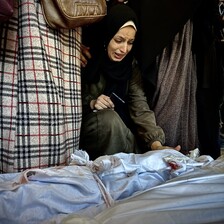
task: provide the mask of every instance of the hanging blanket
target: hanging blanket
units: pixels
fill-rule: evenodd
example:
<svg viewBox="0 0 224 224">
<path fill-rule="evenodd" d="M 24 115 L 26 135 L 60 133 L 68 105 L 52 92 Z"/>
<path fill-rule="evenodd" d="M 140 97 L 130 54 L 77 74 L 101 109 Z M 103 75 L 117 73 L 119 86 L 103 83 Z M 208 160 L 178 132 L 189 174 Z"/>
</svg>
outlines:
<svg viewBox="0 0 224 224">
<path fill-rule="evenodd" d="M 39 0 L 14 0 L 15 9 L 13 16 L 8 22 L 1 25 L 0 30 L 1 37 L 0 42 L 0 97 L 1 101 L 0 112 L 1 117 L 0 134 L 0 172 L 18 172 L 29 168 L 42 168 L 57 165 L 65 165 L 69 163 L 71 153 L 78 148 L 81 119 L 81 97 L 80 74 L 80 51 L 81 29 L 71 30 L 53 30 L 48 27 L 45 22 Z"/>
</svg>

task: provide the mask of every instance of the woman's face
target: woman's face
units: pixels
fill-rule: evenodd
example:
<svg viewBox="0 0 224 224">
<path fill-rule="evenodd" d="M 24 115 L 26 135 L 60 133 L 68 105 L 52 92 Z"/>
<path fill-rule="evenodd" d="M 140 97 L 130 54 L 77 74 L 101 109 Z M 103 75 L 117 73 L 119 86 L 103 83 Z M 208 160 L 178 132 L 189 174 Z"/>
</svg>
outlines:
<svg viewBox="0 0 224 224">
<path fill-rule="evenodd" d="M 135 37 L 136 31 L 132 26 L 127 26 L 122 28 L 121 28 L 110 41 L 107 48 L 108 56 L 109 57 L 111 61 L 115 61 L 118 62 L 123 60 L 127 54 L 131 51 Z"/>
</svg>

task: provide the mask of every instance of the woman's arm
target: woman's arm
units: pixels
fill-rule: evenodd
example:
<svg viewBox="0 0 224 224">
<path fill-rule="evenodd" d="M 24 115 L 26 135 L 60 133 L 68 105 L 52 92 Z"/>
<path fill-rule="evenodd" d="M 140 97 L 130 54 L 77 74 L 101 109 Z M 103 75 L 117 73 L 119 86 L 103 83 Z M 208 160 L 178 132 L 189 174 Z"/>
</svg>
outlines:
<svg viewBox="0 0 224 224">
<path fill-rule="evenodd" d="M 143 83 L 140 72 L 138 66 L 134 66 L 133 75 L 132 79 L 130 80 L 129 87 L 129 105 L 130 113 L 131 117 L 136 125 L 138 134 L 140 137 L 146 144 L 149 149 L 154 150 L 162 149 L 167 148 L 172 148 L 167 146 L 162 146 L 165 142 L 165 135 L 161 127 L 157 125 L 157 124 L 154 112 L 150 110 L 149 106 L 147 102 L 147 98 L 144 91 L 143 87 Z M 180 150 L 180 146 L 173 148 L 179 151 Z"/>
</svg>

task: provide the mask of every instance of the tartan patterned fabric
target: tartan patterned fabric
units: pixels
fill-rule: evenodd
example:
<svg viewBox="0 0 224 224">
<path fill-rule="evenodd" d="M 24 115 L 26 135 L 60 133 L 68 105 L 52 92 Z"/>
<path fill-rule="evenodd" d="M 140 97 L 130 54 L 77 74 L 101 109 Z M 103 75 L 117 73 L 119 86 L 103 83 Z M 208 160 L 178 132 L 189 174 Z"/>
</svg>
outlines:
<svg viewBox="0 0 224 224">
<path fill-rule="evenodd" d="M 15 0 L 15 10 L 12 19 L 0 26 L 0 105 L 0 172 L 20 172 L 26 169 L 35 168 L 43 168 L 58 165 L 67 165 L 70 160 L 70 156 L 73 151 L 79 147 L 79 140 L 81 121 L 81 112 L 80 53 L 81 27 L 74 30 L 53 30 L 46 26 L 43 16 L 41 6 L 39 0 Z"/>
</svg>

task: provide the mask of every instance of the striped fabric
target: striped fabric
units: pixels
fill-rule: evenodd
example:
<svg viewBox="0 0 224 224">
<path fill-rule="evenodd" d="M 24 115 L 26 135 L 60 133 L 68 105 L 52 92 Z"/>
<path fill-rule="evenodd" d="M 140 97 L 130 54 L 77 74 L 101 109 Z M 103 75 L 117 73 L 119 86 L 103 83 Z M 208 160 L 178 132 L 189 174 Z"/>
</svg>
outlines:
<svg viewBox="0 0 224 224">
<path fill-rule="evenodd" d="M 13 172 L 20 172 L 26 169 L 35 168 L 43 168 L 58 165 L 67 165 L 74 150 L 79 148 L 79 140 L 81 121 L 81 114 L 80 53 L 81 27 L 74 30 L 53 30 L 48 27 L 44 20 L 39 0 L 14 0 L 15 5 L 15 9 L 13 17 L 10 21 L 0 26 L 0 118 L 0 173 Z"/>
</svg>

